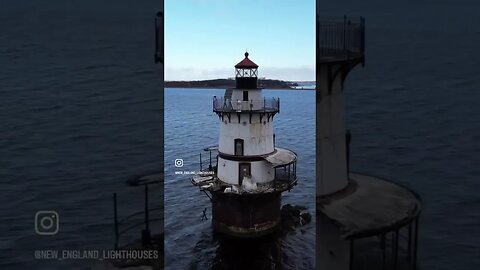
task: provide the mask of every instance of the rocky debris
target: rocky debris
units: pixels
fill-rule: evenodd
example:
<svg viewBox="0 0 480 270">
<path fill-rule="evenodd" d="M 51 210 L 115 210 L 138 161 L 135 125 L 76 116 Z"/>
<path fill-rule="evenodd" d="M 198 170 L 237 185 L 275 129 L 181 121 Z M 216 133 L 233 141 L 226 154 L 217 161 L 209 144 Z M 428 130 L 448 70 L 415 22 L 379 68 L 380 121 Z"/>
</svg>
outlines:
<svg viewBox="0 0 480 270">
<path fill-rule="evenodd" d="M 281 217 L 282 231 L 285 232 L 292 231 L 299 227 L 303 226 L 311 222 L 312 218 L 311 215 L 304 206 L 287 204 L 282 207 L 281 212 Z"/>
</svg>

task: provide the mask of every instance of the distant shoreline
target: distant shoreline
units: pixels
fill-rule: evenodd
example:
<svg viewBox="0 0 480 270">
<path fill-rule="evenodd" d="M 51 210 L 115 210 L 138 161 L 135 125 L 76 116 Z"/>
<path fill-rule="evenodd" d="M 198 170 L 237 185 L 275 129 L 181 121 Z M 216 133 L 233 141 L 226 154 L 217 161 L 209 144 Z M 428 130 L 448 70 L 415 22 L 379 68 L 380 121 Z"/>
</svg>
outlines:
<svg viewBox="0 0 480 270">
<path fill-rule="evenodd" d="M 210 89 L 215 88 L 223 89 L 230 88 L 235 88 L 235 80 L 229 79 L 216 79 L 212 80 L 186 81 L 165 81 L 165 88 L 203 88 L 201 89 L 210 88 Z M 276 89 L 293 90 L 298 89 L 302 86 L 295 82 L 267 79 L 258 79 L 258 87 L 268 89 Z"/>
</svg>

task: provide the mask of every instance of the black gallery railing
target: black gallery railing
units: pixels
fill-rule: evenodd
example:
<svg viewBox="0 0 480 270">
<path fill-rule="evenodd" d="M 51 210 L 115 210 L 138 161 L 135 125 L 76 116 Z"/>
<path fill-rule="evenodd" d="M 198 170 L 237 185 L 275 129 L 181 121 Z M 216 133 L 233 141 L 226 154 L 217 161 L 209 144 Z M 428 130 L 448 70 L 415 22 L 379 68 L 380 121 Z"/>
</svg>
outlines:
<svg viewBox="0 0 480 270">
<path fill-rule="evenodd" d="M 230 99 L 226 99 L 222 97 L 213 97 L 213 112 L 242 112 L 246 111 L 265 112 L 279 112 L 280 102 L 279 98 L 265 98 L 261 100 L 249 100 L 247 101 Z"/>
<path fill-rule="evenodd" d="M 342 18 L 317 20 L 318 24 L 318 49 L 320 58 L 332 58 L 341 60 L 345 59 L 362 58 L 365 51 L 365 21 L 363 17 L 355 20 L 345 16 Z"/>
</svg>

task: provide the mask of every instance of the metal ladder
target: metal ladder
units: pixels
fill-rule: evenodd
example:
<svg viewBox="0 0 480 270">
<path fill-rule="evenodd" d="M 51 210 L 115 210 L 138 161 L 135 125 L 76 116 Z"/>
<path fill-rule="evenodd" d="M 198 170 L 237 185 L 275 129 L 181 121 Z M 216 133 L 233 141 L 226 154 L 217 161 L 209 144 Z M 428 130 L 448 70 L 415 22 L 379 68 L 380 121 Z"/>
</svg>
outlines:
<svg viewBox="0 0 480 270">
<path fill-rule="evenodd" d="M 224 99 L 227 100 L 231 100 L 233 92 L 233 89 L 227 89 L 225 90 Z"/>
</svg>

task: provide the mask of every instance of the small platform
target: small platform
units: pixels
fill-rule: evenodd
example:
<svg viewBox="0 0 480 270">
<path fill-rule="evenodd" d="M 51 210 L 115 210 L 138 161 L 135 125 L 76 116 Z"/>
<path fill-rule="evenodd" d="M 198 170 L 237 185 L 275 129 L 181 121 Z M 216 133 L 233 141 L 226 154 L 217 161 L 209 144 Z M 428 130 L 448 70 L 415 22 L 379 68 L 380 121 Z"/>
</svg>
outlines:
<svg viewBox="0 0 480 270">
<path fill-rule="evenodd" d="M 327 63 L 330 64 L 346 62 L 359 63 L 363 63 L 364 59 L 364 52 L 358 50 L 352 51 L 340 49 L 333 49 L 323 48 L 322 51 L 322 55 L 320 55 L 319 60 L 320 63 L 323 64 Z"/>
<path fill-rule="evenodd" d="M 349 186 L 345 189 L 331 195 L 317 198 L 317 240 L 320 244 L 317 248 L 317 256 L 322 259 L 324 269 L 345 269 L 398 270 L 417 269 L 418 232 L 419 218 L 421 210 L 421 202 L 418 196 L 407 188 L 392 182 L 374 176 L 352 173 L 349 176 Z"/>
<path fill-rule="evenodd" d="M 194 176 L 191 180 L 192 184 L 199 187 L 201 191 L 220 192 L 226 193 L 234 195 L 260 195 L 270 193 L 281 193 L 285 191 L 293 188 L 297 183 L 297 177 L 285 178 L 283 175 L 278 177 L 273 181 L 265 183 L 258 183 L 257 188 L 253 189 L 244 189 L 242 186 L 225 183 L 215 176 L 207 177 L 198 176 Z"/>
<path fill-rule="evenodd" d="M 218 113 L 216 114 L 229 113 L 278 113 L 280 106 L 280 100 L 277 98 L 265 98 L 261 100 L 247 100 L 249 101 L 227 99 L 223 97 L 213 97 L 213 112 Z"/>
<path fill-rule="evenodd" d="M 331 195 L 317 199 L 317 210 L 339 225 L 344 239 L 352 239 L 378 235 L 391 231 L 396 230 L 411 223 L 421 212 L 421 203 L 418 197 L 413 192 L 406 188 L 392 182 L 376 177 L 362 174 L 350 173 L 350 186 L 341 191 Z"/>
<path fill-rule="evenodd" d="M 249 186 L 249 187 L 225 182 L 219 179 L 217 175 L 217 165 L 211 165 L 212 163 L 211 152 L 218 151 L 218 146 L 210 146 L 212 147 L 207 147 L 203 150 L 210 152 L 209 168 L 201 168 L 200 172 L 198 173 L 190 179 L 192 184 L 199 187 L 201 191 L 218 192 L 222 192 L 234 195 L 259 195 L 269 193 L 280 193 L 292 189 L 297 183 L 296 169 L 297 155 L 296 153 L 288 149 L 277 147 L 275 149 L 272 153 L 260 156 L 262 158 L 267 162 L 271 164 L 275 172 L 274 180 L 268 182 L 256 183 L 255 187 Z"/>
<path fill-rule="evenodd" d="M 280 167 L 288 165 L 293 163 L 296 162 L 297 158 L 297 154 L 294 152 L 290 150 L 278 147 L 276 147 L 274 152 L 271 154 L 263 156 L 265 160 L 270 163 L 276 167 Z"/>
</svg>

